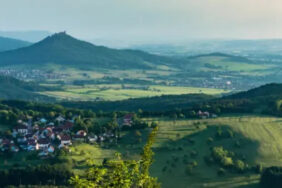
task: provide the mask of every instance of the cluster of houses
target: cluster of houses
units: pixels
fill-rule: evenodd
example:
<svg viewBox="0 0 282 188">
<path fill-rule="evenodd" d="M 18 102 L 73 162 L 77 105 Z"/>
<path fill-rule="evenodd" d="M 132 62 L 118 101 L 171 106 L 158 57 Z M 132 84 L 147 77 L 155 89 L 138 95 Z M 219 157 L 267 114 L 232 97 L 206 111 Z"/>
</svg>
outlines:
<svg viewBox="0 0 282 188">
<path fill-rule="evenodd" d="M 207 111 L 202 112 L 200 109 L 197 114 L 198 117 L 202 119 L 215 118 L 217 117 L 217 115 L 213 113 L 211 113 Z"/>
<path fill-rule="evenodd" d="M 0 70 L 0 75 L 9 76 L 22 80 L 36 80 L 53 79 L 63 79 L 67 77 L 68 75 L 66 74 L 50 72 L 43 71 L 36 69 L 31 69 L 21 70 L 10 68 L 5 68 Z"/>
<path fill-rule="evenodd" d="M 30 118 L 25 122 L 21 120 L 18 121 L 18 126 L 14 127 L 12 131 L 12 135 L 9 140 L 6 136 L 6 138 L 0 138 L 0 151 L 5 152 L 9 151 L 12 152 L 19 152 L 20 150 L 31 151 L 39 151 L 39 156 L 46 156 L 54 152 L 58 149 L 67 148 L 74 142 L 85 142 L 92 143 L 108 141 L 112 142 L 116 140 L 116 136 L 111 132 L 104 133 L 99 135 L 88 135 L 84 130 L 80 130 L 76 132 L 73 132 L 72 129 L 75 123 L 74 120 L 66 120 L 64 117 L 60 116 L 55 118 L 53 122 L 49 122 L 43 118 L 35 122 Z M 129 114 L 121 118 L 120 124 L 124 126 L 131 126 L 133 114 Z"/>
</svg>

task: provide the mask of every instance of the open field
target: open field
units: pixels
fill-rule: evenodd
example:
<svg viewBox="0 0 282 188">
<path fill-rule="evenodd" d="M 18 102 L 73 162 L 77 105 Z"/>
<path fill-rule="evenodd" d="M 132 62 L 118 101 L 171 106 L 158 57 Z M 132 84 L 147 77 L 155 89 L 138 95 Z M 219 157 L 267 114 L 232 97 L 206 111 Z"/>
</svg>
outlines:
<svg viewBox="0 0 282 188">
<path fill-rule="evenodd" d="M 201 57 L 196 59 L 198 66 L 201 65 L 199 68 L 203 71 L 227 71 L 238 72 L 239 74 L 250 75 L 262 74 L 263 71 L 264 75 L 269 74 L 271 69 L 275 67 L 275 65 L 269 64 L 255 64 L 246 62 L 242 62 L 234 60 L 229 60 L 228 58 L 224 57 L 208 56 L 210 57 Z"/>
<path fill-rule="evenodd" d="M 78 86 L 66 86 L 63 91 L 48 91 L 39 93 L 48 96 L 55 97 L 59 99 L 82 100 L 82 101 L 89 100 L 98 100 L 96 99 L 103 100 L 111 101 L 122 100 L 132 98 L 150 97 L 163 95 L 190 94 L 202 94 L 218 95 L 229 92 L 228 90 L 207 88 L 186 87 L 166 86 L 149 86 L 145 88 L 142 88 L 135 85 L 129 85 L 131 84 L 126 85 L 114 84 L 103 84 L 99 85 L 89 85 L 80 87 Z"/>
<path fill-rule="evenodd" d="M 243 157 L 246 164 L 253 166 L 260 164 L 265 167 L 275 165 L 281 165 L 282 161 L 282 137 L 281 139 L 282 129 L 281 118 L 254 116 L 252 115 L 237 116 L 223 117 L 214 119 L 202 120 L 176 120 L 161 118 L 146 119 L 149 121 L 158 121 L 160 127 L 154 147 L 155 154 L 154 161 L 151 171 L 152 175 L 158 177 L 164 188 L 175 187 L 181 188 L 189 187 L 234 188 L 257 188 L 260 176 L 253 172 L 240 173 L 230 171 L 226 169 L 226 175 L 222 176 L 218 176 L 217 172 L 220 167 L 217 163 L 210 166 L 204 161 L 204 157 L 210 155 L 210 148 L 216 146 L 222 146 L 226 149 L 233 152 L 239 157 Z M 134 131 L 125 134 L 118 147 L 111 148 L 115 151 L 121 152 L 126 158 L 137 158 L 146 140 L 146 136 L 149 130 L 143 130 L 140 143 L 136 137 Z M 231 130 L 235 135 L 231 138 L 216 139 L 216 132 L 219 127 L 223 130 Z M 184 157 L 190 162 L 196 161 L 198 165 L 193 169 L 193 173 L 189 176 L 184 172 L 187 165 L 184 161 Z M 211 137 L 215 140 L 210 145 L 206 142 Z M 236 142 L 240 142 L 240 147 L 236 147 Z M 191 156 L 194 151 L 198 155 Z M 104 151 L 103 148 L 100 153 Z"/>
<path fill-rule="evenodd" d="M 258 182 L 258 175 L 229 173 L 223 177 L 219 177 L 217 174 L 218 165 L 207 166 L 204 161 L 204 157 L 210 154 L 210 147 L 215 146 L 221 146 L 236 153 L 246 158 L 245 162 L 250 165 L 261 164 L 264 166 L 281 165 L 282 161 L 282 137 L 281 139 L 282 130 L 281 119 L 269 117 L 244 116 L 242 117 L 225 117 L 207 120 L 181 120 L 177 121 L 169 120 L 159 120 L 160 126 L 160 130 L 157 137 L 156 148 L 155 162 L 152 169 L 152 174 L 158 176 L 164 187 L 169 187 L 173 186 L 180 187 L 240 187 L 247 184 L 250 187 Z M 211 145 L 206 144 L 209 137 L 214 137 L 218 126 L 223 128 L 233 130 L 235 138 L 215 140 Z M 185 164 L 181 163 L 184 155 L 189 156 L 189 161 L 197 161 L 198 165 L 192 175 L 188 176 L 185 173 Z M 240 141 L 241 147 L 239 148 L 235 147 L 235 141 Z M 194 151 L 198 153 L 196 157 L 190 157 L 190 153 Z M 180 161 L 176 162 L 172 158 L 178 157 Z M 162 172 L 163 167 L 167 167 L 167 172 Z M 189 139 L 193 140 L 194 144 L 189 143 Z M 175 166 L 170 167 L 171 163 Z M 170 151 L 167 151 L 168 147 Z"/>
</svg>

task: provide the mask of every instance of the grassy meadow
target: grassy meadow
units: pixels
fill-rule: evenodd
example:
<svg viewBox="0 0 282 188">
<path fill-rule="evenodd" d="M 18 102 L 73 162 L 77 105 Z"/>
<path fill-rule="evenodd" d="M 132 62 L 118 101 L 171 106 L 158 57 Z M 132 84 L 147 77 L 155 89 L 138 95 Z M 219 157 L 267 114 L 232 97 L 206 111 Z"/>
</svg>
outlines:
<svg viewBox="0 0 282 188">
<path fill-rule="evenodd" d="M 256 74 L 262 75 L 260 74 L 266 75 L 271 73 L 270 70 L 272 70 L 275 66 L 276 65 L 268 64 L 255 64 L 246 62 L 242 62 L 235 59 L 230 59 L 225 57 L 213 56 L 208 56 L 206 57 L 201 57 L 196 59 L 195 62 L 197 62 L 197 66 L 199 66 L 199 70 L 204 71 L 227 71 L 236 72 L 240 74 L 247 75 L 258 75 Z"/>
<path fill-rule="evenodd" d="M 147 119 L 147 121 L 159 121 L 160 129 L 154 147 L 155 154 L 154 161 L 151 171 L 152 175 L 158 177 L 163 187 L 176 187 L 180 188 L 189 187 L 210 187 L 214 188 L 223 187 L 231 188 L 240 187 L 258 187 L 259 175 L 249 172 L 243 173 L 233 172 L 227 170 L 225 176 L 219 176 L 217 172 L 220 166 L 216 164 L 209 166 L 204 162 L 204 157 L 210 155 L 210 148 L 216 146 L 222 146 L 226 149 L 233 152 L 238 156 L 244 159 L 244 162 L 250 166 L 259 164 L 265 167 L 275 165 L 280 165 L 282 161 L 282 137 L 281 139 L 282 129 L 281 118 L 254 116 L 250 115 L 239 116 L 223 117 L 214 119 L 204 120 L 174 120 L 161 118 Z M 136 133 L 132 132 L 128 133 L 121 141 L 118 148 L 112 148 L 112 151 L 119 151 L 127 158 L 138 158 L 142 146 L 146 140 L 147 131 L 142 131 L 141 141 L 136 138 Z M 233 138 L 225 138 L 219 139 L 215 138 L 216 132 L 219 127 L 223 130 L 231 130 L 234 134 Z M 187 165 L 183 161 L 184 157 L 190 162 L 197 161 L 197 167 L 194 168 L 191 175 L 185 174 L 185 169 Z M 215 139 L 211 144 L 207 142 L 209 138 Z M 106 151 L 106 156 L 109 156 L 108 150 L 102 150 L 100 152 Z M 240 142 L 240 147 L 235 145 Z"/>
<path fill-rule="evenodd" d="M 228 173 L 222 177 L 217 176 L 218 165 L 207 166 L 203 157 L 210 155 L 210 147 L 217 146 L 222 146 L 227 149 L 236 153 L 236 154 L 245 158 L 245 162 L 251 165 L 260 164 L 264 166 L 281 165 L 282 159 L 282 139 L 280 135 L 282 134 L 282 128 L 281 119 L 269 117 L 247 116 L 241 117 L 225 117 L 207 120 L 182 120 L 176 121 L 159 119 L 160 129 L 155 147 L 156 150 L 155 161 L 152 168 L 152 174 L 158 177 L 165 187 L 170 187 L 174 186 L 179 187 L 251 187 L 256 185 L 259 179 L 259 175 L 249 174 Z M 196 161 L 198 164 L 191 176 L 185 174 L 185 164 L 181 161 L 184 155 L 188 156 L 188 161 Z M 216 131 L 218 127 L 234 131 L 234 137 L 227 139 L 215 139 Z M 214 142 L 210 144 L 206 142 L 210 137 L 214 138 Z M 198 154 L 192 157 L 191 155 L 194 151 Z M 235 146 L 238 141 L 240 143 L 240 147 Z M 163 170 L 164 167 L 168 168 L 164 173 Z M 174 161 L 177 157 L 179 161 Z"/>
<path fill-rule="evenodd" d="M 122 85 L 126 88 L 123 88 L 121 84 L 102 84 L 98 85 L 74 86 L 65 86 L 63 91 L 50 91 L 40 92 L 40 94 L 60 99 L 75 100 L 83 101 L 100 99 L 99 100 L 113 101 L 122 100 L 133 98 L 149 97 L 165 95 L 195 94 L 201 94 L 218 95 L 229 92 L 228 90 L 208 88 L 187 87 L 169 86 L 153 85 L 146 88 L 141 88 L 135 85 L 126 84 L 128 85 Z"/>
</svg>

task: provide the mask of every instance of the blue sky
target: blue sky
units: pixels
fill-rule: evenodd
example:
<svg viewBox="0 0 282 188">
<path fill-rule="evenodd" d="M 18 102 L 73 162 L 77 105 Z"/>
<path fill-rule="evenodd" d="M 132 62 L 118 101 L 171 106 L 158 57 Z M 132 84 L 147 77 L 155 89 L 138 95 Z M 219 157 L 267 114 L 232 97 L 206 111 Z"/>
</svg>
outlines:
<svg viewBox="0 0 282 188">
<path fill-rule="evenodd" d="M 0 30 L 47 30 L 52 32 L 56 32 L 65 30 L 69 33 L 77 37 L 91 39 L 101 39 L 125 41 L 177 41 L 189 39 L 210 38 L 282 38 L 282 0 L 0 0 Z"/>
</svg>

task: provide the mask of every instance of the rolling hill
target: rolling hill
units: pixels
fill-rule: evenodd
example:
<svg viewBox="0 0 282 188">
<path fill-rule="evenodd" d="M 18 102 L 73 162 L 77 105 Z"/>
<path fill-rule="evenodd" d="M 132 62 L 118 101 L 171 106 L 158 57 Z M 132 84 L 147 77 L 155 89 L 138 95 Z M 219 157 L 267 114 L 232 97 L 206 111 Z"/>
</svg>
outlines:
<svg viewBox="0 0 282 188">
<path fill-rule="evenodd" d="M 52 34 L 48 31 L 40 30 L 32 30 L 28 31 L 0 31 L 0 36 L 21 40 L 26 41 L 33 43 L 37 42 Z"/>
<path fill-rule="evenodd" d="M 282 98 L 282 84 L 280 83 L 270 83 L 272 84 L 267 84 L 247 91 L 238 93 L 230 96 L 228 98 L 238 99 L 243 98 L 252 99 L 260 97 L 265 97 L 265 99 L 270 98 L 268 97 L 273 97 Z"/>
<path fill-rule="evenodd" d="M 37 94 L 36 92 L 48 89 L 41 86 L 40 86 L 35 83 L 21 81 L 11 77 L 1 76 L 0 77 L 0 86 L 1 84 L 0 91 L 0 99 L 3 100 L 3 99 L 16 100 L 36 101 L 39 101 L 50 102 L 55 100 L 52 98 Z"/>
<path fill-rule="evenodd" d="M 83 69 L 95 68 L 118 69 L 125 69 L 123 68 L 131 69 L 135 68 L 144 69 L 149 69 L 157 65 L 164 65 L 172 62 L 173 59 L 149 54 L 141 51 L 133 50 L 118 50 L 100 46 L 96 46 L 90 43 L 76 39 L 68 35 L 64 32 L 58 33 L 48 37 L 43 40 L 28 47 L 23 48 L 6 52 L 0 53 L 0 65 L 28 65 L 41 66 L 49 63 Z"/>
<path fill-rule="evenodd" d="M 13 50 L 16 49 L 24 47 L 31 45 L 31 43 L 25 41 L 9 38 L 4 37 L 0 37 L 0 52 L 3 51 Z"/>
<path fill-rule="evenodd" d="M 249 73 L 258 73 L 263 72 L 274 67 L 270 64 L 260 64 L 243 57 L 237 56 L 221 53 L 209 53 L 211 54 L 206 54 L 189 57 L 187 58 L 188 62 L 188 63 L 181 64 L 182 68 L 187 69 L 187 70 L 191 67 L 192 63 L 193 65 L 194 70 L 208 72 L 217 72 L 221 71 L 230 72 L 236 72 L 240 74 Z"/>
</svg>

